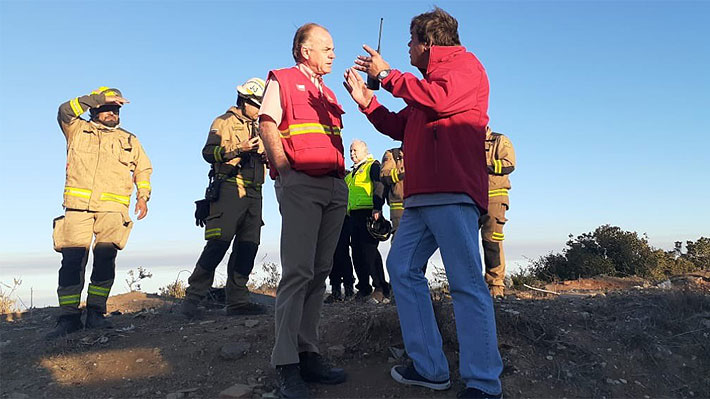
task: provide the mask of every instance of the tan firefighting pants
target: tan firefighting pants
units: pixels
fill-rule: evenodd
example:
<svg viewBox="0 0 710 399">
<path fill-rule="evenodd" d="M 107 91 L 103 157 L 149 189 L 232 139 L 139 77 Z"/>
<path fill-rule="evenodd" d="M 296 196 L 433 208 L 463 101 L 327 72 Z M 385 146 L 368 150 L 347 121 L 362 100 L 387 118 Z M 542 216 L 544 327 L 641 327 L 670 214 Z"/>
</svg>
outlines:
<svg viewBox="0 0 710 399">
<path fill-rule="evenodd" d="M 484 254 L 484 260 L 486 272 L 485 277 L 486 283 L 490 286 L 504 286 L 505 270 L 505 260 L 503 246 L 504 235 L 502 231 L 507 220 L 505 214 L 508 208 L 508 204 L 499 202 L 489 202 L 488 213 L 480 218 L 481 234 L 483 242 Z"/>
<path fill-rule="evenodd" d="M 272 353 L 271 362 L 273 366 L 299 363 L 299 352 L 318 352 L 318 328 L 325 289 L 325 281 L 332 267 L 334 253 L 344 219 L 347 202 L 347 187 L 343 179 L 329 176 L 313 177 L 293 170 L 285 179 L 280 177 L 274 185 L 282 219 L 281 241 L 280 246 L 282 270 L 283 275 L 277 290 L 275 310 L 275 345 Z"/>
<path fill-rule="evenodd" d="M 106 302 L 115 277 L 115 259 L 117 251 L 124 248 L 128 239 L 133 223 L 130 219 L 127 212 L 98 212 L 66 210 L 65 215 L 54 220 L 53 233 L 54 250 L 62 253 L 62 263 L 59 273 L 59 285 L 57 291 L 62 316 L 80 313 L 79 305 L 84 284 L 85 267 L 88 259 L 88 252 L 93 239 L 93 265 L 90 283 L 88 289 L 87 306 L 96 308 L 103 312 L 106 312 Z"/>
<path fill-rule="evenodd" d="M 227 309 L 235 309 L 249 301 L 249 292 L 247 286 L 248 279 L 254 265 L 254 261 L 260 240 L 260 233 L 262 225 L 262 200 L 260 188 L 247 188 L 244 196 L 244 188 L 238 188 L 234 181 L 224 181 L 220 188 L 220 198 L 210 204 L 210 214 L 206 220 L 205 231 L 206 244 L 192 274 L 189 278 L 186 293 L 188 299 L 198 301 L 205 297 L 214 281 L 215 271 L 233 240 L 234 244 L 227 266 L 227 277 L 225 287 Z"/>
</svg>

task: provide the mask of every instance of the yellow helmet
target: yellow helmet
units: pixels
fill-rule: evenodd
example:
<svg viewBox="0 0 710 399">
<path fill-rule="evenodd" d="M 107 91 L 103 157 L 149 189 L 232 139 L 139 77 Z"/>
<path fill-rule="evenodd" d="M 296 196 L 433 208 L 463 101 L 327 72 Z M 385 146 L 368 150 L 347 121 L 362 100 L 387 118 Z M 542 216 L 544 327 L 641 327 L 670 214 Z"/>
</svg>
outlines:
<svg viewBox="0 0 710 399">
<path fill-rule="evenodd" d="M 117 96 L 122 97 L 122 94 L 118 89 L 114 88 L 110 88 L 106 86 L 103 86 L 91 92 L 91 94 L 99 94 L 104 93 L 106 97 L 107 96 Z"/>
<path fill-rule="evenodd" d="M 262 101 L 265 89 L 265 83 L 263 79 L 257 78 L 251 78 L 242 85 L 237 86 L 237 91 L 240 96 L 247 99 L 251 100 L 260 106 Z"/>
</svg>

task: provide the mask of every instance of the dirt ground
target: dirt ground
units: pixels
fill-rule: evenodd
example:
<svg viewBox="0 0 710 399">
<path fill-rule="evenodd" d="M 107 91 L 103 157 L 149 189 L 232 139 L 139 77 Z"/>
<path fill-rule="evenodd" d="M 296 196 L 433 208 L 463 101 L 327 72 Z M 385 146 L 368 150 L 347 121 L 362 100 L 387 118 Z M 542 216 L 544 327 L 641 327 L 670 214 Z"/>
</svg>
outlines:
<svg viewBox="0 0 710 399">
<path fill-rule="evenodd" d="M 538 287 L 555 293 L 551 294 L 529 290 L 512 292 L 504 299 L 495 302 L 500 350 L 504 360 L 503 385 L 506 398 L 590 397 L 603 398 L 710 397 L 710 275 L 696 274 L 677 277 L 660 286 L 638 279 L 596 278 Z M 42 338 L 53 327 L 56 308 L 37 309 L 5 317 L 0 324 L 0 396 L 6 398 L 214 398 L 234 384 L 244 384 L 244 397 L 263 398 L 273 397 L 274 373 L 268 362 L 273 339 L 273 313 L 252 317 L 227 317 L 218 309 L 209 310 L 200 321 L 187 322 L 177 311 L 180 302 L 138 292 L 111 297 L 109 303 L 114 330 L 85 330 L 50 343 Z M 402 347 L 395 306 L 353 302 L 325 305 L 321 325 L 322 351 L 348 372 L 348 382 L 337 386 L 311 386 L 312 397 L 355 398 L 421 398 L 454 397 L 463 386 L 458 377 L 456 333 L 449 299 L 434 302 L 455 387 L 442 393 L 400 385 L 389 378 L 389 370 L 397 361 L 389 347 Z M 273 297 L 257 295 L 254 299 L 273 306 Z"/>
</svg>

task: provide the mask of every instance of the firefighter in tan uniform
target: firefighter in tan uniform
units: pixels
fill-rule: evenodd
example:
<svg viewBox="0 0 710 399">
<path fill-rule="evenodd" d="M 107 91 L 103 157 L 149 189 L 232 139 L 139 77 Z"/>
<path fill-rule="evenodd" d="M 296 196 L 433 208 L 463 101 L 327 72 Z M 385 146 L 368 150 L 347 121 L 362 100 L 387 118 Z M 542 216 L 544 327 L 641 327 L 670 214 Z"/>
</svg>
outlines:
<svg viewBox="0 0 710 399">
<path fill-rule="evenodd" d="M 492 297 L 500 297 L 504 296 L 505 260 L 503 248 L 504 233 L 503 228 L 507 220 L 505 214 L 509 207 L 509 200 L 508 191 L 511 187 L 508 176 L 515 169 L 515 153 L 509 138 L 502 134 L 494 132 L 487 126 L 485 146 L 486 146 L 486 155 L 489 177 L 489 200 L 488 213 L 480 217 L 480 223 L 486 273 L 485 279 Z"/>
<path fill-rule="evenodd" d="M 203 201 L 198 201 L 197 224 L 205 226 L 205 238 L 207 242 L 188 281 L 189 286 L 186 291 L 186 298 L 182 306 L 182 313 L 191 319 L 200 315 L 198 304 L 206 295 L 213 283 L 216 268 L 223 258 L 230 245 L 234 241 L 227 268 L 226 295 L 226 315 L 262 314 L 266 312 L 266 307 L 249 301 L 248 279 L 253 267 L 259 244 L 262 224 L 262 187 L 266 170 L 263 144 L 259 137 L 257 117 L 264 91 L 264 80 L 253 77 L 243 85 L 237 87 L 238 95 L 237 105 L 229 108 L 226 113 L 216 118 L 212 124 L 206 143 L 202 150 L 203 158 L 212 165 L 210 186 Z"/>
<path fill-rule="evenodd" d="M 385 194 L 390 210 L 390 217 L 393 229 L 392 238 L 393 240 L 404 210 L 403 191 L 405 174 L 404 163 L 404 154 L 402 148 L 393 148 L 386 151 L 382 159 L 381 180 L 385 187 Z"/>
<path fill-rule="evenodd" d="M 137 200 L 135 212 L 139 221 L 147 215 L 147 203 L 151 193 L 150 176 L 152 172 L 151 163 L 136 136 L 120 127 L 119 111 L 121 106 L 128 102 L 117 89 L 102 87 L 88 95 L 78 97 L 64 103 L 59 107 L 58 121 L 67 141 L 66 179 L 63 205 L 66 214 L 54 220 L 53 235 L 54 249 L 62 254 L 58 291 L 60 315 L 56 328 L 47 335 L 49 339 L 63 336 L 82 328 L 80 304 L 81 294 L 84 284 L 84 272 L 93 239 L 93 266 L 86 303 L 86 328 L 106 328 L 112 325 L 104 317 L 107 299 L 115 277 L 115 261 L 117 251 L 125 247 L 133 223 L 129 216 L 130 198 L 134 184 L 137 188 Z M 89 109 L 91 120 L 87 121 L 79 117 Z"/>
</svg>

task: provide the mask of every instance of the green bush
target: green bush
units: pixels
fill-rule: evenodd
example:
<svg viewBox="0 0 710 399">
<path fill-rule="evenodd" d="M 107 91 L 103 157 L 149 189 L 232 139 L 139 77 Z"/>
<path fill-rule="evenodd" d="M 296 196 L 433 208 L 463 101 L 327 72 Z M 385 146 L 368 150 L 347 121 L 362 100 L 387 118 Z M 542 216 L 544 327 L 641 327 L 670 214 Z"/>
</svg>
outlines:
<svg viewBox="0 0 710 399">
<path fill-rule="evenodd" d="M 584 278 L 602 275 L 607 275 L 620 277 L 633 276 L 657 279 L 662 279 L 672 275 L 685 273 L 703 268 L 710 268 L 710 239 L 702 237 L 697 242 L 687 241 L 687 253 L 683 254 L 678 243 L 674 251 L 664 251 L 650 246 L 646 235 L 639 236 L 636 232 L 625 231 L 616 226 L 604 225 L 591 232 L 582 234 L 576 237 L 571 235 L 561 253 L 551 253 L 534 260 L 528 268 L 513 276 L 513 280 L 537 279 L 546 282 Z"/>
</svg>

